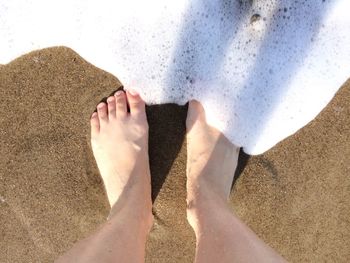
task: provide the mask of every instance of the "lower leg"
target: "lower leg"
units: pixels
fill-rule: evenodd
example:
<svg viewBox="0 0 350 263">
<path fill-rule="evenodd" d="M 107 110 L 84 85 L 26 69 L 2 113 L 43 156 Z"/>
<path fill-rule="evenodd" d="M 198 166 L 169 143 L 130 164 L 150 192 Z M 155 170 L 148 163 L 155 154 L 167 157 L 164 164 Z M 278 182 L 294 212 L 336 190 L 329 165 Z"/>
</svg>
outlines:
<svg viewBox="0 0 350 263">
<path fill-rule="evenodd" d="M 230 143 L 220 132 L 209 126 L 206 122 L 204 110 L 198 102 L 192 101 L 189 106 L 189 110 L 186 124 L 187 128 L 187 147 L 188 151 L 187 170 L 187 201 L 188 205 L 187 212 L 188 220 L 195 232 L 197 244 L 196 251 L 196 262 L 284 262 L 284 259 L 265 243 L 247 226 L 232 213 L 227 203 L 234 174 L 237 164 L 239 148 Z"/>
<path fill-rule="evenodd" d="M 97 113 L 92 114 L 91 123 L 91 140 L 93 152 L 104 183 L 109 201 L 112 208 L 108 220 L 92 235 L 85 239 L 80 241 L 70 250 L 56 261 L 59 262 L 144 262 L 145 246 L 147 236 L 153 223 L 151 193 L 150 174 L 148 156 L 148 127 L 144 103 L 138 94 L 120 91 L 107 99 L 108 105 L 100 103 L 97 108 Z M 130 113 L 126 110 L 129 103 Z"/>
<path fill-rule="evenodd" d="M 116 213 L 111 215 L 107 221 L 92 235 L 80 241 L 70 250 L 55 262 L 85 262 L 83 263 L 92 262 L 144 262 L 145 254 L 145 249 L 146 239 L 150 229 L 151 223 L 150 218 L 145 218 L 145 216 L 132 210 L 139 208 L 136 205 L 131 208 L 123 207 Z M 128 206 L 133 204 L 129 203 Z"/>
<path fill-rule="evenodd" d="M 220 198 L 209 194 L 209 191 L 202 191 L 204 195 L 211 196 L 211 200 L 199 201 L 193 207 L 188 209 L 188 215 L 189 221 L 193 228 L 195 233 L 197 242 L 196 249 L 196 258 L 195 262 L 270 262 L 285 262 L 283 258 L 264 242 L 248 227 L 237 217 L 232 213 L 225 202 Z"/>
</svg>

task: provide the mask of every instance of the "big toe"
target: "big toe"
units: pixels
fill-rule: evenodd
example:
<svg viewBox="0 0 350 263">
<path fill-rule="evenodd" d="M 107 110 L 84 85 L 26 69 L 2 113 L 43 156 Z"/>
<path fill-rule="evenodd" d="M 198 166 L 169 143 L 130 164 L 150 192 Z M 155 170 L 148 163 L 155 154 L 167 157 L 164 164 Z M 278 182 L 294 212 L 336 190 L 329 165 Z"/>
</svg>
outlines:
<svg viewBox="0 0 350 263">
<path fill-rule="evenodd" d="M 127 98 L 130 110 L 130 112 L 131 116 L 136 117 L 144 117 L 146 116 L 145 109 L 145 103 L 137 92 L 133 90 L 128 90 L 127 93 Z"/>
<path fill-rule="evenodd" d="M 195 100 L 191 100 L 189 103 L 187 117 L 186 121 L 186 125 L 187 131 L 190 131 L 195 124 L 199 123 L 204 124 L 206 123 L 205 112 L 205 111 L 201 103 Z"/>
</svg>

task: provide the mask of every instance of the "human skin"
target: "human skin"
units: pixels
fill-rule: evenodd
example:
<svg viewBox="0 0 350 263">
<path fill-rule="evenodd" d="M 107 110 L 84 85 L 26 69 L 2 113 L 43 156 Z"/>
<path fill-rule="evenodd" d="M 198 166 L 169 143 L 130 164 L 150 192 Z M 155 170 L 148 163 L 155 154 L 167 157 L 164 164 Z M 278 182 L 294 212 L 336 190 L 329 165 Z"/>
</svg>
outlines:
<svg viewBox="0 0 350 263">
<path fill-rule="evenodd" d="M 107 99 L 107 104 L 101 102 L 97 107 L 97 111 L 91 115 L 91 143 L 93 152 L 104 183 L 111 209 L 109 218 L 95 233 L 75 244 L 73 248 L 55 262 L 144 262 L 146 241 L 153 223 L 150 175 L 148 151 L 148 126 L 144 100 L 134 91 L 130 90 L 126 92 L 119 91 Z M 198 101 L 190 101 L 186 123 L 187 135 L 187 218 L 196 235 L 196 251 L 195 262 L 285 262 L 285 260 L 266 244 L 230 210 L 227 203 L 234 174 L 237 164 L 239 148 L 229 142 L 227 138 L 220 132 L 207 124 L 203 107 Z"/>
</svg>

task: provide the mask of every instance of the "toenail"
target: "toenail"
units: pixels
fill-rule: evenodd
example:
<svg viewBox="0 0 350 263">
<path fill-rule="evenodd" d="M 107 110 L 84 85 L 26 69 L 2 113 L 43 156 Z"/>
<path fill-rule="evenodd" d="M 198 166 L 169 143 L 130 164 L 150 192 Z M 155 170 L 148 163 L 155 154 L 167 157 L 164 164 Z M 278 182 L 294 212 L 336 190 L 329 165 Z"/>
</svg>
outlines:
<svg viewBox="0 0 350 263">
<path fill-rule="evenodd" d="M 103 103 L 99 103 L 101 104 L 98 104 L 97 108 L 102 109 L 103 108 L 105 104 Z"/>
<path fill-rule="evenodd" d="M 107 99 L 107 103 L 108 102 L 110 103 L 114 101 L 114 97 L 110 97 Z"/>
<path fill-rule="evenodd" d="M 97 112 L 93 112 L 91 116 L 91 118 L 93 118 L 97 117 Z"/>
<path fill-rule="evenodd" d="M 132 89 L 128 89 L 128 91 L 132 96 L 136 96 L 140 94 L 136 91 Z"/>
<path fill-rule="evenodd" d="M 120 90 L 116 92 L 115 95 L 115 96 L 119 96 L 122 95 L 123 91 Z"/>
</svg>

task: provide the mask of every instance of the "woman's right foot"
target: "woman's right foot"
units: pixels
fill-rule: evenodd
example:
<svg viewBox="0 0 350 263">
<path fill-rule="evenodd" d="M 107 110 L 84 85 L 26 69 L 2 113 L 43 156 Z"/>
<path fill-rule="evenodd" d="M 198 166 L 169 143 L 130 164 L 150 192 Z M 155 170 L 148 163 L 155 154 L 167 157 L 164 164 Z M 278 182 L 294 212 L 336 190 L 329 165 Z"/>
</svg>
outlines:
<svg viewBox="0 0 350 263">
<path fill-rule="evenodd" d="M 190 101 L 186 123 L 187 135 L 187 206 L 188 204 L 187 212 L 189 221 L 192 226 L 194 220 L 198 221 L 197 217 L 201 210 L 208 207 L 208 203 L 213 201 L 226 205 L 229 196 L 234 175 L 237 165 L 239 151 L 239 147 L 234 145 L 220 132 L 207 124 L 204 109 L 198 101 Z"/>
</svg>

